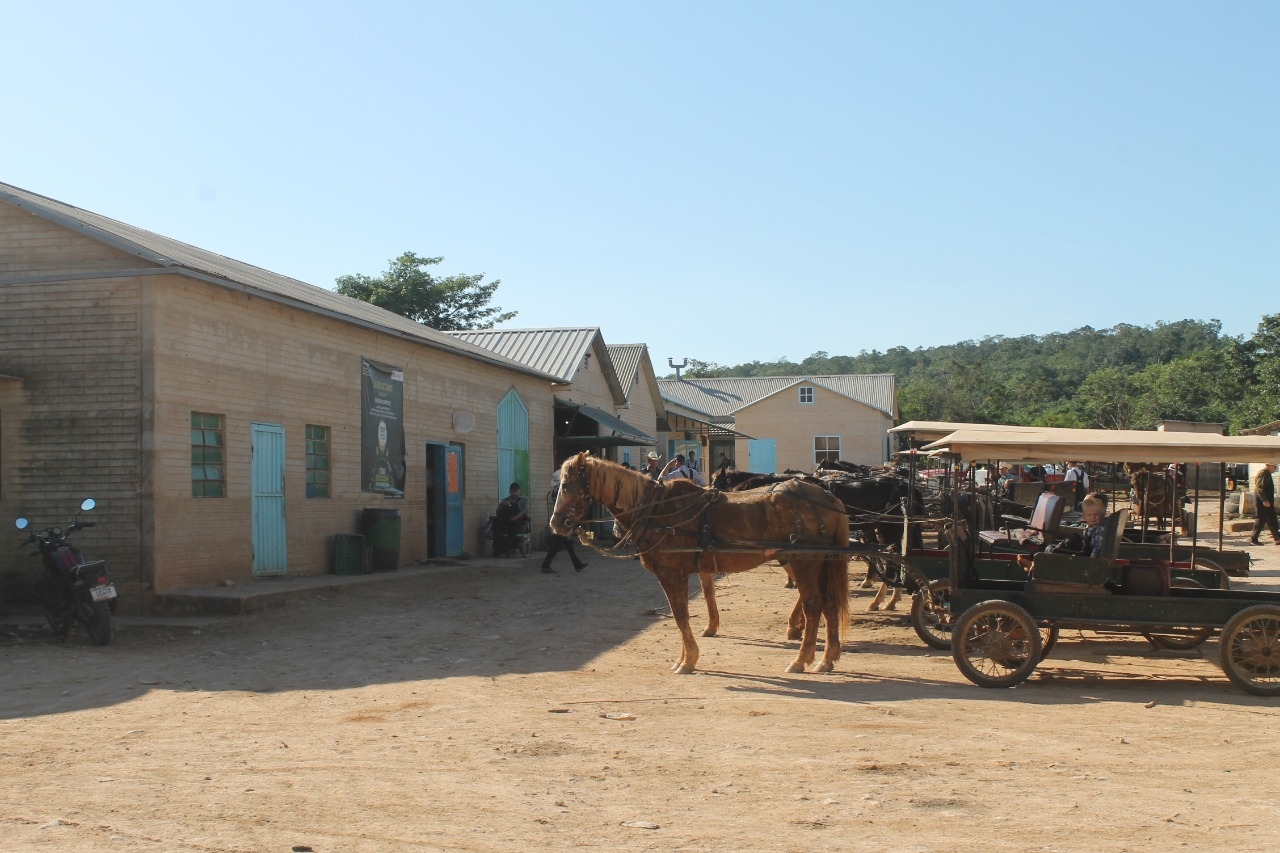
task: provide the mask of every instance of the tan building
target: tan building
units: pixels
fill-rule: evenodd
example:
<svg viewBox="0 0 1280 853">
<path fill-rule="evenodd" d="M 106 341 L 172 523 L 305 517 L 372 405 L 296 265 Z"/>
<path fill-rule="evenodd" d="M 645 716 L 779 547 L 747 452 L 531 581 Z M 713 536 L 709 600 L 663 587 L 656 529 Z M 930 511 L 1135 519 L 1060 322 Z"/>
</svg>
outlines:
<svg viewBox="0 0 1280 853">
<path fill-rule="evenodd" d="M 38 526 L 66 522 L 83 497 L 96 498 L 95 527 L 77 536 L 89 555 L 109 559 L 126 607 L 147 606 L 150 596 L 177 588 L 281 574 L 304 575 L 329 571 L 334 534 L 358 532 L 368 509 L 385 519 L 399 512 L 400 563 L 476 550 L 481 524 L 516 478 L 538 493 L 552 465 L 556 377 L 364 303 L 10 186 L 0 185 L 0 518 L 29 517 Z M 0 574 L 11 578 L 33 570 L 35 561 L 14 549 L 0 550 Z M 533 501 L 534 524 L 546 524 L 538 501 Z"/>
<path fill-rule="evenodd" d="M 722 451 L 741 471 L 778 472 L 788 469 L 811 471 L 823 457 L 867 465 L 880 465 L 889 459 L 888 431 L 896 416 L 895 377 L 891 374 L 867 375 L 698 379 L 664 379 L 657 382 L 670 412 L 681 412 L 706 421 L 710 438 L 705 440 L 704 467 L 714 468 Z"/>
</svg>

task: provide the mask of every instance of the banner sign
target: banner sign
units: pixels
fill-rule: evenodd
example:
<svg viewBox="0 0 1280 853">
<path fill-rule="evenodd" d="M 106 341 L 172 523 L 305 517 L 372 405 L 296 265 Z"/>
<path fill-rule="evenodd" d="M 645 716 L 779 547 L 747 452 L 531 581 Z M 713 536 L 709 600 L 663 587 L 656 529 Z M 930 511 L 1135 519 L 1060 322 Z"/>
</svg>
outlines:
<svg viewBox="0 0 1280 853">
<path fill-rule="evenodd" d="M 391 497 L 403 497 L 405 482 L 405 444 L 403 424 L 404 400 L 403 393 L 404 373 L 402 368 L 386 366 L 362 357 L 362 491 L 378 493 Z"/>
</svg>

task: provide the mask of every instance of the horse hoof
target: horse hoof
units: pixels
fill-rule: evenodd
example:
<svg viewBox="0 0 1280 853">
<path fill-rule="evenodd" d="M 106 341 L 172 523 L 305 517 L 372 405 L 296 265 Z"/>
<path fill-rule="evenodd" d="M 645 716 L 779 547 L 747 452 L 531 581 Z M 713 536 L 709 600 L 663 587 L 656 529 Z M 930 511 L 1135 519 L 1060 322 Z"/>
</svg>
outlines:
<svg viewBox="0 0 1280 853">
<path fill-rule="evenodd" d="M 873 603 L 867 607 L 868 612 L 874 612 L 880 610 L 880 605 L 876 603 Z"/>
<path fill-rule="evenodd" d="M 803 631 L 800 629 L 790 629 L 787 634 L 787 640 L 801 640 L 803 636 Z"/>
<path fill-rule="evenodd" d="M 717 630 L 712 628 L 706 628 L 702 634 L 703 637 L 712 637 L 716 636 Z"/>
<path fill-rule="evenodd" d="M 693 666 L 678 665 L 672 669 L 675 674 L 692 674 L 694 670 Z"/>
<path fill-rule="evenodd" d="M 832 672 L 834 668 L 834 663 L 823 659 L 817 666 L 814 671 L 823 673 Z"/>
<path fill-rule="evenodd" d="M 885 607 L 885 611 L 896 611 L 897 607 L 896 603 L 891 603 Z"/>
<path fill-rule="evenodd" d="M 786 668 L 785 672 L 790 673 L 804 673 L 805 669 L 803 664 L 799 662 L 794 662 Z"/>
</svg>

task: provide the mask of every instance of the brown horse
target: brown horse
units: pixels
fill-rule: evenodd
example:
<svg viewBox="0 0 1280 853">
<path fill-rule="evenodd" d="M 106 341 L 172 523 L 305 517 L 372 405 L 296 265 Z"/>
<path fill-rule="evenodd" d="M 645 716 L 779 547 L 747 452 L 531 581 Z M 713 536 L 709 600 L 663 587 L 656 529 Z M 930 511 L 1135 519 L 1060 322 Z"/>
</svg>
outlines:
<svg viewBox="0 0 1280 853">
<path fill-rule="evenodd" d="M 702 488 L 686 480 L 656 481 L 619 465 L 581 453 L 566 460 L 561 470 L 561 489 L 549 525 L 556 534 L 570 536 L 595 499 L 609 509 L 624 532 L 624 540 L 636 546 L 642 565 L 659 579 L 682 637 L 682 654 L 672 670 L 683 674 L 694 672 L 700 653 L 689 623 L 687 587 L 689 575 L 747 571 L 786 552 L 788 568 L 795 578 L 805 621 L 800 650 L 786 671 L 802 673 L 815 658 L 819 618 L 826 617 L 827 631 L 824 654 L 814 671 L 830 672 L 841 652 L 841 631 L 848 624 L 849 606 L 848 556 L 837 551 L 848 546 L 848 522 L 840 502 L 816 486 L 798 481 L 781 484 L 770 491 L 727 493 Z"/>
</svg>

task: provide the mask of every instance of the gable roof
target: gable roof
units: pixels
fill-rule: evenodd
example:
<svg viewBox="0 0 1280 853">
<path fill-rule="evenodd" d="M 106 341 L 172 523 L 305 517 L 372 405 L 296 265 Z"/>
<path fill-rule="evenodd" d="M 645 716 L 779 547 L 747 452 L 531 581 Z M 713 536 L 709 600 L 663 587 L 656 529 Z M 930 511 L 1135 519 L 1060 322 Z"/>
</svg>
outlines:
<svg viewBox="0 0 1280 853">
<path fill-rule="evenodd" d="M 866 374 L 858 375 L 769 377 L 749 377 L 678 379 L 660 379 L 658 385 L 664 398 L 680 405 L 718 417 L 730 416 L 761 400 L 801 384 L 811 384 L 876 409 L 891 417 L 896 417 L 895 374 Z"/>
<path fill-rule="evenodd" d="M 133 226 L 0 182 L 0 201 L 134 256 L 144 263 L 136 270 L 113 270 L 112 275 L 178 274 L 243 291 L 313 313 L 368 328 L 551 381 L 556 377 L 467 343 L 402 316 L 355 299 Z M 62 273 L 23 275 L 21 281 L 58 280 Z"/>
<path fill-rule="evenodd" d="M 598 327 L 570 327 L 541 329 L 498 329 L 451 331 L 446 334 L 556 377 L 559 381 L 572 384 L 587 356 L 594 354 L 617 406 L 625 404 L 627 398 L 610 355 L 610 349 L 605 343 Z"/>
</svg>

